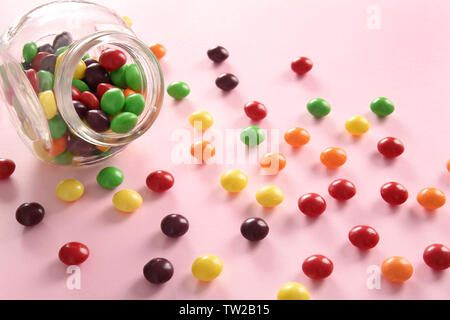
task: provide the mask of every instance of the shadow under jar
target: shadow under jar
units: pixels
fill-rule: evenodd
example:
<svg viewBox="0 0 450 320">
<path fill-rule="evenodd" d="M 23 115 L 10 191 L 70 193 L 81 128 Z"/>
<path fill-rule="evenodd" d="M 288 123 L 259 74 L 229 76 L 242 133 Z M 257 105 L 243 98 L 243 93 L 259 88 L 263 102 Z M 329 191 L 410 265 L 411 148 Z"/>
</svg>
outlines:
<svg viewBox="0 0 450 320">
<path fill-rule="evenodd" d="M 129 144 L 149 130 L 158 116 L 162 105 L 164 93 L 164 81 L 158 60 L 144 43 L 139 40 L 124 20 L 112 10 L 97 4 L 81 1 L 57 1 L 35 8 L 17 20 L 3 35 L 0 41 L 0 90 L 12 121 L 23 141 L 39 159 L 52 164 L 81 166 L 95 164 L 115 156 Z M 80 102 L 74 102 L 72 94 L 73 80 L 81 62 L 85 67 L 97 62 L 90 57 L 100 57 L 103 52 L 109 49 L 120 50 L 126 57 L 126 71 L 132 67 L 141 84 L 134 82 L 134 93 L 141 95 L 145 105 L 143 111 L 139 113 L 136 124 L 124 133 L 110 130 L 102 132 L 95 131 L 77 111 Z M 39 52 L 31 61 L 25 62 L 24 45 L 34 42 L 41 52 L 47 52 L 39 56 L 50 55 L 44 64 L 49 60 L 54 65 L 44 70 L 39 70 L 43 60 L 38 59 Z M 106 82 L 123 92 L 129 89 L 127 83 L 113 83 L 109 70 L 105 76 Z M 97 88 L 92 87 L 88 90 L 101 102 Z M 108 114 L 108 118 L 111 122 L 116 115 Z M 57 70 L 52 70 L 57 59 Z M 81 77 L 84 83 L 93 83 Z M 37 79 L 38 83 L 29 80 Z"/>
</svg>

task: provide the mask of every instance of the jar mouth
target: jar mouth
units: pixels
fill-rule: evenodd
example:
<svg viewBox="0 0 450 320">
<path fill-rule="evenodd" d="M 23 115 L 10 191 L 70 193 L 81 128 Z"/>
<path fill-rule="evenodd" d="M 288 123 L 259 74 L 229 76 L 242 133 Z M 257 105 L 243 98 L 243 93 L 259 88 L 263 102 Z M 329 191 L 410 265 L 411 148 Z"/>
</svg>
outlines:
<svg viewBox="0 0 450 320">
<path fill-rule="evenodd" d="M 74 42 L 62 57 L 55 75 L 54 93 L 60 114 L 71 132 L 91 144 L 102 147 L 121 147 L 140 137 L 150 129 L 158 116 L 162 106 L 164 94 L 164 82 L 159 62 L 147 46 L 133 35 L 115 31 L 101 31 Z M 137 125 L 130 132 L 122 134 L 112 132 L 100 133 L 93 130 L 81 120 L 73 105 L 72 98 L 72 80 L 77 66 L 86 53 L 96 48 L 103 49 L 110 47 L 119 48 L 127 54 L 136 66 L 141 75 L 141 93 L 145 98 L 145 108 L 138 121 Z"/>
</svg>

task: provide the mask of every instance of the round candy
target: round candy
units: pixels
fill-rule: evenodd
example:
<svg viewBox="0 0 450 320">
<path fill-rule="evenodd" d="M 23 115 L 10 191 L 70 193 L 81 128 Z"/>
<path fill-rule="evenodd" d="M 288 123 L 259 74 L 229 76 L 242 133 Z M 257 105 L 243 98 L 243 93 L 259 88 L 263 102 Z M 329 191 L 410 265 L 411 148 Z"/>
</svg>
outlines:
<svg viewBox="0 0 450 320">
<path fill-rule="evenodd" d="M 284 155 L 280 153 L 276 152 L 272 152 L 274 153 L 268 153 L 263 156 L 260 161 L 260 166 L 269 174 L 276 174 L 282 171 L 286 166 L 287 161 Z"/>
<path fill-rule="evenodd" d="M 97 87 L 97 95 L 100 100 L 101 100 L 104 94 L 105 93 L 111 89 L 115 88 L 114 86 L 108 83 L 100 83 Z"/>
<path fill-rule="evenodd" d="M 64 136 L 67 131 L 67 125 L 58 115 L 48 121 L 48 123 L 52 139 L 59 139 Z"/>
<path fill-rule="evenodd" d="M 79 101 L 72 101 L 75 109 L 80 118 L 84 118 L 86 114 L 89 110 L 87 106 L 86 106 L 82 103 Z"/>
<path fill-rule="evenodd" d="M 19 207 L 16 211 L 16 220 L 22 225 L 27 227 L 31 227 L 36 225 L 40 223 L 43 219 L 45 215 L 45 210 L 40 204 L 36 203 L 25 203 Z"/>
<path fill-rule="evenodd" d="M 88 155 L 95 151 L 96 150 L 95 146 L 80 138 L 72 134 L 68 136 L 67 146 L 67 150 L 74 155 Z"/>
<path fill-rule="evenodd" d="M 41 52 L 37 53 L 32 62 L 32 68 L 37 71 L 41 70 L 41 63 L 42 61 L 45 57 L 51 55 L 48 53 L 44 52 Z"/>
<path fill-rule="evenodd" d="M 214 146 L 208 141 L 201 141 L 191 145 L 191 155 L 195 158 L 199 160 L 199 161 L 206 162 L 215 156 L 216 150 Z"/>
<path fill-rule="evenodd" d="M 23 55 L 25 62 L 32 63 L 33 59 L 34 59 L 38 52 L 38 48 L 36 44 L 37 43 L 31 42 L 25 45 L 23 49 Z"/>
<path fill-rule="evenodd" d="M 395 107 L 392 101 L 391 102 L 388 98 L 380 97 L 381 98 L 376 98 L 371 104 L 371 108 L 372 112 L 373 112 L 380 117 L 385 117 L 391 114 L 395 111 Z"/>
<path fill-rule="evenodd" d="M 54 50 L 53 46 L 48 43 L 43 45 L 42 45 L 38 47 L 38 52 L 47 52 L 51 54 L 55 53 L 54 52 Z"/>
<path fill-rule="evenodd" d="M 60 48 L 63 47 L 69 46 L 73 41 L 73 39 L 70 33 L 68 32 L 63 32 L 55 37 L 54 41 L 52 46 L 55 50 Z"/>
<path fill-rule="evenodd" d="M 65 135 L 61 137 L 62 138 L 52 140 L 52 144 L 51 151 L 50 153 L 52 157 L 55 157 L 60 155 L 66 151 L 67 147 L 67 136 Z"/>
<path fill-rule="evenodd" d="M 105 69 L 109 71 L 113 71 L 118 69 L 124 65 L 127 61 L 127 57 L 123 51 L 116 49 L 108 49 L 104 51 L 103 51 L 101 55 L 100 54 L 99 62 Z"/>
<path fill-rule="evenodd" d="M 86 68 L 87 70 L 86 63 L 85 65 L 84 61 L 80 61 L 77 66 L 75 70 L 75 72 L 73 76 L 73 79 L 81 80 L 81 79 L 85 78 L 86 72 Z M 56 65 L 55 68 L 56 70 Z"/>
<path fill-rule="evenodd" d="M 146 181 L 147 187 L 151 190 L 155 192 L 164 192 L 172 188 L 174 184 L 175 180 L 172 174 L 166 171 L 159 170 L 152 173 L 147 177 Z"/>
<path fill-rule="evenodd" d="M 336 169 L 342 166 L 346 163 L 347 159 L 347 155 L 345 151 L 343 149 L 339 148 L 328 148 L 322 152 L 320 158 L 321 163 L 326 167 L 330 169 Z"/>
<path fill-rule="evenodd" d="M 100 109 L 100 103 L 96 96 L 93 93 L 86 91 L 80 94 L 80 102 L 81 102 L 90 109 Z"/>
<path fill-rule="evenodd" d="M 406 202 L 409 196 L 409 194 L 407 190 L 404 186 L 399 183 L 395 182 L 391 182 L 384 184 L 381 188 L 380 192 L 381 192 L 382 199 L 391 205 L 400 205 Z"/>
<path fill-rule="evenodd" d="M 112 88 L 104 93 L 101 100 L 101 108 L 106 114 L 111 115 L 115 115 L 122 111 L 123 108 L 125 104 L 125 98 L 123 93 L 121 89 L 116 88 Z"/>
<path fill-rule="evenodd" d="M 319 280 L 324 279 L 330 276 L 332 272 L 334 267 L 332 261 L 328 258 L 322 255 L 313 255 L 305 260 L 302 266 L 303 271 L 305 275 L 314 280 Z"/>
<path fill-rule="evenodd" d="M 425 188 L 418 193 L 417 200 L 421 206 L 422 205 L 425 209 L 430 210 L 436 210 L 440 208 L 445 205 L 446 201 L 446 197 L 444 193 L 439 189 L 435 188 Z"/>
<path fill-rule="evenodd" d="M 110 128 L 110 120 L 109 118 L 103 111 L 99 110 L 89 110 L 85 115 L 86 121 L 93 130 L 97 132 L 104 132 L 109 130 Z"/>
<path fill-rule="evenodd" d="M 214 255 L 204 255 L 195 260 L 192 266 L 192 272 L 194 277 L 201 281 L 207 282 L 211 281 L 215 279 L 222 273 L 223 269 L 223 264 L 222 260 L 218 257 Z"/>
<path fill-rule="evenodd" d="M 106 189 L 114 189 L 121 185 L 123 183 L 124 179 L 124 173 L 119 169 L 115 167 L 107 167 L 103 169 L 102 169 L 97 176 L 97 181 L 100 186 Z"/>
<path fill-rule="evenodd" d="M 378 146 L 377 145 L 378 150 L 384 157 L 389 158 L 394 158 L 398 157 L 405 152 L 405 148 L 403 144 L 399 139 L 392 137 L 388 137 L 379 141 Z"/>
<path fill-rule="evenodd" d="M 306 287 L 301 284 L 297 283 L 287 283 L 281 287 L 278 293 L 277 298 L 279 300 L 310 300 L 310 294 Z"/>
<path fill-rule="evenodd" d="M 140 91 L 142 88 L 142 81 L 140 72 L 137 65 L 136 64 L 132 64 L 131 66 L 130 64 L 126 70 L 125 75 L 126 83 L 128 87 L 129 88 L 135 91 Z"/>
<path fill-rule="evenodd" d="M 216 86 L 222 90 L 227 92 L 232 90 L 236 88 L 238 86 L 239 82 L 238 78 L 235 75 L 227 73 L 225 73 L 221 75 L 216 79 Z"/>
<path fill-rule="evenodd" d="M 450 160 L 448 160 L 447 165 L 447 171 L 450 172 Z"/>
<path fill-rule="evenodd" d="M 79 101 L 79 100 L 81 96 L 81 92 L 74 86 L 72 86 L 72 100 L 75 101 Z"/>
<path fill-rule="evenodd" d="M 42 71 L 38 71 L 37 73 L 39 80 L 39 92 L 45 92 L 49 91 L 53 93 L 52 91 L 54 86 L 54 75 L 47 71 L 41 70 Z"/>
<path fill-rule="evenodd" d="M 223 63 L 227 58 L 228 60 L 229 54 L 228 50 L 221 46 L 217 46 L 217 47 L 212 48 L 207 51 L 207 56 L 208 54 L 209 59 L 216 63 Z"/>
<path fill-rule="evenodd" d="M 116 133 L 123 134 L 127 133 L 133 130 L 136 126 L 138 122 L 138 116 L 133 113 L 127 112 L 123 112 L 114 117 L 114 118 L 111 122 L 111 130 Z"/>
<path fill-rule="evenodd" d="M 263 142 L 264 142 L 265 138 L 265 134 L 263 130 L 260 127 L 256 126 L 252 126 L 245 128 L 241 133 L 240 138 L 243 143 L 250 147 L 254 147 L 257 146 Z"/>
<path fill-rule="evenodd" d="M 123 190 L 116 193 L 113 198 L 113 203 L 117 210 L 118 210 L 125 213 L 131 213 L 137 210 L 142 206 L 143 200 L 140 194 L 132 190 Z"/>
<path fill-rule="evenodd" d="M 39 93 L 38 97 L 43 110 L 44 114 L 48 120 L 54 118 L 57 114 L 58 109 L 57 108 L 56 101 L 54 96 L 53 91 L 50 90 Z"/>
<path fill-rule="evenodd" d="M 89 86 L 92 91 L 96 90 L 99 84 L 102 83 L 110 83 L 111 81 L 110 76 L 107 70 L 98 63 L 93 63 L 88 66 L 85 71 L 85 75 L 84 82 Z"/>
<path fill-rule="evenodd" d="M 256 199 L 259 204 L 266 208 L 272 208 L 277 206 L 283 202 L 284 200 L 284 195 L 283 191 L 279 188 L 275 186 L 265 186 L 258 190 L 256 194 Z"/>
<path fill-rule="evenodd" d="M 394 282 L 401 283 L 405 282 L 411 278 L 414 272 L 414 269 L 411 263 L 407 259 L 400 257 L 395 256 L 387 259 L 383 262 L 382 267 L 382 272 L 385 277 L 390 281 Z"/>
<path fill-rule="evenodd" d="M 39 78 L 36 71 L 32 69 L 30 69 L 25 71 L 27 78 L 29 81 L 34 90 L 38 95 L 39 92 Z"/>
<path fill-rule="evenodd" d="M 75 79 L 73 80 L 72 81 L 72 86 L 76 87 L 80 92 L 82 92 L 89 91 L 90 89 L 89 87 L 84 81 Z"/>
<path fill-rule="evenodd" d="M 361 225 L 355 227 L 351 229 L 348 236 L 351 243 L 356 247 L 362 250 L 368 250 L 374 248 L 378 243 L 380 238 L 376 230 L 368 226 Z"/>
<path fill-rule="evenodd" d="M 267 109 L 263 104 L 256 101 L 252 101 L 252 102 L 247 103 L 244 108 L 244 110 L 246 114 L 251 120 L 256 121 L 260 121 L 267 117 Z"/>
<path fill-rule="evenodd" d="M 441 271 L 446 269 L 450 267 L 450 252 L 449 248 L 441 244 L 432 244 L 425 249 L 423 256 L 425 263 L 431 268 L 437 271 Z"/>
<path fill-rule="evenodd" d="M 90 253 L 88 247 L 81 243 L 75 242 L 71 242 L 66 244 L 60 249 L 59 254 L 59 258 L 61 262 L 69 266 L 76 265 L 80 265 L 88 259 Z"/>
<path fill-rule="evenodd" d="M 89 58 L 85 60 L 84 61 L 87 67 L 91 65 L 91 64 L 95 64 L 98 63 L 96 64 L 100 63 L 96 60 L 92 58 Z"/>
<path fill-rule="evenodd" d="M 370 128 L 370 122 L 365 117 L 361 116 L 354 116 L 347 120 L 346 124 L 345 125 L 347 131 L 354 136 L 360 136 L 368 132 Z"/>
<path fill-rule="evenodd" d="M 142 114 L 145 108 L 145 99 L 143 95 L 138 93 L 133 94 L 129 95 L 125 98 L 125 103 L 124 112 L 129 112 L 134 114 L 138 116 Z"/>
<path fill-rule="evenodd" d="M 300 58 L 296 58 L 291 64 L 291 68 L 295 73 L 299 75 L 303 75 L 307 73 L 312 70 L 313 66 L 313 63 L 309 58 L 305 57 L 298 57 Z"/>
<path fill-rule="evenodd" d="M 15 163 L 11 160 L 7 159 L 4 159 L 0 158 L 0 180 L 9 178 L 14 172 L 16 167 Z"/>
<path fill-rule="evenodd" d="M 116 86 L 120 88 L 124 88 L 127 87 L 126 78 L 126 72 L 129 67 L 128 65 L 123 65 L 122 67 L 117 70 L 111 72 L 110 75 L 112 83 Z"/>
<path fill-rule="evenodd" d="M 311 100 L 310 100 L 307 105 L 308 110 L 314 117 L 318 118 L 322 118 L 328 115 L 331 111 L 331 107 L 328 101 L 325 100 L 321 98 L 316 98 Z"/>
<path fill-rule="evenodd" d="M 330 196 L 339 201 L 346 201 L 352 198 L 356 195 L 356 189 L 355 185 L 351 182 L 347 180 L 343 179 L 340 179 L 333 181 L 330 185 L 328 189 Z"/>
<path fill-rule="evenodd" d="M 161 60 L 167 53 L 167 49 L 161 44 L 157 43 L 157 44 L 150 45 L 149 48 L 151 50 L 158 60 Z"/>
<path fill-rule="evenodd" d="M 246 188 L 248 184 L 248 178 L 245 174 L 245 173 L 239 170 L 229 170 L 222 175 L 221 180 L 221 184 L 223 188 L 227 191 L 232 193 L 236 193 L 240 192 Z"/>
<path fill-rule="evenodd" d="M 252 218 L 245 220 L 241 226 L 241 233 L 244 238 L 248 240 L 253 242 L 258 241 L 260 241 L 267 237 L 267 236 L 269 232 L 269 227 L 266 222 L 262 219 L 258 218 Z"/>
<path fill-rule="evenodd" d="M 123 19 L 130 28 L 133 26 L 133 22 L 131 18 L 127 16 L 124 16 L 122 17 Z"/>
<path fill-rule="evenodd" d="M 163 233 L 167 236 L 171 238 L 177 238 L 181 237 L 187 233 L 189 229 L 189 222 L 184 216 L 176 214 L 172 214 L 172 215 L 167 216 L 162 220 L 161 225 L 161 229 Z"/>
<path fill-rule="evenodd" d="M 167 93 L 173 98 L 177 100 L 181 100 L 185 98 L 189 95 L 191 90 L 187 83 L 180 81 L 173 83 L 169 85 L 167 89 Z"/>
<path fill-rule="evenodd" d="M 163 284 L 169 281 L 173 276 L 174 272 L 174 268 L 171 262 L 166 259 L 162 258 L 154 258 L 144 266 L 143 273 L 145 278 L 151 283 L 157 285 Z"/>
<path fill-rule="evenodd" d="M 74 202 L 80 199 L 83 195 L 85 190 L 84 186 L 80 181 L 72 179 L 67 179 L 69 180 L 62 181 L 56 188 L 56 194 L 58 198 L 66 202 Z"/>
<path fill-rule="evenodd" d="M 298 201 L 298 206 L 301 212 L 307 216 L 312 217 L 317 217 L 324 213 L 327 207 L 327 205 L 325 199 L 319 195 L 315 193 L 310 193 L 302 196 Z"/>
<path fill-rule="evenodd" d="M 57 58 L 59 58 L 55 55 L 51 54 L 50 55 L 46 55 L 42 60 L 40 66 L 40 70 L 44 70 L 49 72 L 53 74 L 55 73 Z"/>
<path fill-rule="evenodd" d="M 206 130 L 210 128 L 213 124 L 214 122 L 214 118 L 209 112 L 202 110 L 194 112 L 190 115 L 189 120 L 190 124 L 195 128 L 201 130 Z"/>
<path fill-rule="evenodd" d="M 302 128 L 297 127 L 291 129 L 287 131 L 284 137 L 285 141 L 290 145 L 293 147 L 301 147 L 309 143 L 311 139 L 311 137 L 308 131 Z"/>
</svg>

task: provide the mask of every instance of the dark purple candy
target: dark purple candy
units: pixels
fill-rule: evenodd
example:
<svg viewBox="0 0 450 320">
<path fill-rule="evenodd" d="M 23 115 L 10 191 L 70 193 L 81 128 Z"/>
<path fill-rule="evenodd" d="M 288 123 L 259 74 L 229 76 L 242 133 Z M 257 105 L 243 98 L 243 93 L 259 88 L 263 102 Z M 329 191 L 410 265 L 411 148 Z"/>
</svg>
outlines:
<svg viewBox="0 0 450 320">
<path fill-rule="evenodd" d="M 18 208 L 16 212 L 16 220 L 22 225 L 27 227 L 31 227 L 36 225 L 40 223 L 43 219 L 45 215 L 45 210 L 40 204 L 36 203 L 25 203 Z"/>
<path fill-rule="evenodd" d="M 74 135 L 69 135 L 67 142 L 67 151 L 68 151 L 73 154 L 82 156 L 83 155 L 88 155 L 96 150 L 95 146 Z"/>
<path fill-rule="evenodd" d="M 67 32 L 63 32 L 55 37 L 53 44 L 53 49 L 56 50 L 62 47 L 69 46 L 73 41 L 71 34 Z"/>
<path fill-rule="evenodd" d="M 28 70 L 32 69 L 32 63 L 24 62 L 22 62 L 22 65 L 25 71 Z"/>
<path fill-rule="evenodd" d="M 87 59 L 84 61 L 87 67 L 92 64 L 97 63 L 99 62 L 91 58 L 89 59 Z"/>
<path fill-rule="evenodd" d="M 85 117 L 87 122 L 91 128 L 95 131 L 100 132 L 104 132 L 110 129 L 110 122 L 109 118 L 103 111 L 99 110 L 90 110 L 86 113 Z"/>
<path fill-rule="evenodd" d="M 52 46 L 53 45 L 47 44 L 45 44 L 39 47 L 38 48 L 38 52 L 46 52 L 52 54 L 55 52 Z"/>
<path fill-rule="evenodd" d="M 244 222 L 241 227 L 241 233 L 243 237 L 250 241 L 259 241 L 265 239 L 269 232 L 269 227 L 265 221 L 259 218 L 251 218 L 244 221 Z"/>
<path fill-rule="evenodd" d="M 75 109 L 80 118 L 84 118 L 86 114 L 89 109 L 89 108 L 82 103 L 82 102 L 73 100 L 73 104 Z"/>
<path fill-rule="evenodd" d="M 161 229 L 164 234 L 169 237 L 173 238 L 177 238 L 182 236 L 186 234 L 189 228 L 189 224 L 188 220 L 184 217 L 175 213 L 164 218 L 161 223 Z"/>
<path fill-rule="evenodd" d="M 102 67 L 99 63 L 89 65 L 86 69 L 86 73 L 85 76 L 84 81 L 90 88 L 94 92 L 97 88 L 98 84 L 103 83 L 110 83 L 110 78 L 109 74 L 106 69 Z"/>
<path fill-rule="evenodd" d="M 172 277 L 174 273 L 174 269 L 172 264 L 166 259 L 162 258 L 155 258 L 145 265 L 143 272 L 144 276 L 150 283 L 158 285 L 168 282 Z"/>
<path fill-rule="evenodd" d="M 217 78 L 216 83 L 217 87 L 223 90 L 224 91 L 230 91 L 234 89 L 238 86 L 239 82 L 238 78 L 235 75 L 227 73 L 224 73 Z"/>
<path fill-rule="evenodd" d="M 51 54 L 46 56 L 41 60 L 40 69 L 41 70 L 47 71 L 53 74 L 55 73 L 55 69 L 56 63 L 58 57 L 55 55 Z"/>
<path fill-rule="evenodd" d="M 229 52 L 225 48 L 221 46 L 218 46 L 209 50 L 208 50 L 207 54 L 208 56 L 213 62 L 217 63 L 221 63 L 226 60 L 229 56 Z"/>
</svg>

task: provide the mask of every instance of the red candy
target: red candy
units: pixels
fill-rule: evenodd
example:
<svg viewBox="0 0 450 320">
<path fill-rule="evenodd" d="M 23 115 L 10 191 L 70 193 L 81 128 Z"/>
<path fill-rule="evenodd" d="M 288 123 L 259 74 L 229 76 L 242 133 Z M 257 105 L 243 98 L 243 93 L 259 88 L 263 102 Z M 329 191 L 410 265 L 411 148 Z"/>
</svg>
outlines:
<svg viewBox="0 0 450 320">
<path fill-rule="evenodd" d="M 402 185 L 396 182 L 391 182 L 384 184 L 381 188 L 380 192 L 381 192 L 382 199 L 391 205 L 400 205 L 406 202 L 409 196 L 409 194 L 406 188 Z"/>
<path fill-rule="evenodd" d="M 107 70 L 110 71 L 118 70 L 120 68 L 126 63 L 127 59 L 126 55 L 121 51 L 116 49 L 109 49 L 104 51 L 101 55 L 99 59 L 100 64 Z"/>
<path fill-rule="evenodd" d="M 378 243 L 380 238 L 376 230 L 368 226 L 359 225 L 351 229 L 348 236 L 351 243 L 356 247 L 363 250 L 368 250 L 374 248 Z"/>
<path fill-rule="evenodd" d="M 152 172 L 147 178 L 146 183 L 149 189 L 155 192 L 163 192 L 168 190 L 173 187 L 174 183 L 174 179 L 173 175 L 168 172 L 159 170 L 161 171 Z"/>
<path fill-rule="evenodd" d="M 76 87 L 72 86 L 72 100 L 79 101 L 81 97 L 81 93 L 80 92 Z"/>
<path fill-rule="evenodd" d="M 89 255 L 89 251 L 88 247 L 81 243 L 75 242 L 71 242 L 66 244 L 60 249 L 59 254 L 59 258 L 61 262 L 65 264 L 70 266 L 75 265 L 80 265 L 88 259 Z"/>
<path fill-rule="evenodd" d="M 308 216 L 313 217 L 317 217 L 319 216 L 326 210 L 327 206 L 325 199 L 319 195 L 314 193 L 310 193 L 303 196 L 298 200 L 298 206 L 301 212 Z"/>
<path fill-rule="evenodd" d="M 378 146 L 378 150 L 384 157 L 389 158 L 395 158 L 400 156 L 404 152 L 405 148 L 403 144 L 399 139 L 391 137 L 387 137 L 379 141 Z"/>
<path fill-rule="evenodd" d="M 348 200 L 352 198 L 356 195 L 356 189 L 355 185 L 351 182 L 347 180 L 343 179 L 338 179 L 331 183 L 328 189 L 330 196 L 339 201 L 344 201 Z"/>
<path fill-rule="evenodd" d="M 299 75 L 303 75 L 309 72 L 313 67 L 313 62 L 309 59 L 305 57 L 301 57 L 294 60 L 291 65 L 291 68 L 295 73 Z"/>
<path fill-rule="evenodd" d="M 319 280 L 324 279 L 330 276 L 332 272 L 334 267 L 332 261 L 328 258 L 322 255 L 313 255 L 305 260 L 302 266 L 303 271 L 305 275 L 314 280 Z"/>
<path fill-rule="evenodd" d="M 100 109 L 100 103 L 96 96 L 92 93 L 88 91 L 82 92 L 79 100 L 86 106 L 91 110 Z"/>
<path fill-rule="evenodd" d="M 435 270 L 440 271 L 444 270 L 450 267 L 450 252 L 449 248 L 441 244 L 432 244 L 425 249 L 423 256 L 425 263 L 431 268 Z"/>
<path fill-rule="evenodd" d="M 0 180 L 9 178 L 14 172 L 16 167 L 15 163 L 11 160 L 5 159 L 1 159 L 0 157 Z"/>
<path fill-rule="evenodd" d="M 47 56 L 51 54 L 47 52 L 39 52 L 35 57 L 32 62 L 32 68 L 36 71 L 40 71 L 40 68 L 42 60 Z"/>
<path fill-rule="evenodd" d="M 100 101 L 105 93 L 109 90 L 113 88 L 115 88 L 116 87 L 112 85 L 107 83 L 100 83 L 97 87 L 97 94 Z"/>
<path fill-rule="evenodd" d="M 30 69 L 25 71 L 27 77 L 33 88 L 36 93 L 39 93 L 39 78 L 36 71 L 34 69 Z"/>
<path fill-rule="evenodd" d="M 256 101 L 252 101 L 252 102 L 247 103 L 244 108 L 246 114 L 251 120 L 255 121 L 259 121 L 264 119 L 267 115 L 267 111 L 266 107 L 262 104 Z"/>
</svg>

